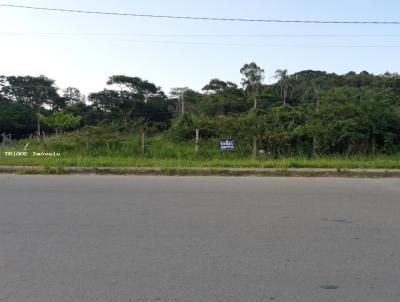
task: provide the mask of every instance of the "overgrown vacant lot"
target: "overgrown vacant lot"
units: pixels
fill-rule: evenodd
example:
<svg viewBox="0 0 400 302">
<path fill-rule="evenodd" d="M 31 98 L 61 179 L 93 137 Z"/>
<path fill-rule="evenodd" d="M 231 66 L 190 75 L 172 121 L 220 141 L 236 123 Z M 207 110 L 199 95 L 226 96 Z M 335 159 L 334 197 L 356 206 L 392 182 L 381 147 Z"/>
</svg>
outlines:
<svg viewBox="0 0 400 302">
<path fill-rule="evenodd" d="M 194 141 L 190 141 L 178 143 L 171 141 L 163 136 L 152 137 L 145 140 L 145 151 L 142 155 L 141 138 L 133 135 L 122 135 L 117 137 L 99 138 L 93 138 L 87 147 L 85 140 L 85 134 L 74 132 L 58 136 L 52 136 L 39 143 L 34 140 L 18 140 L 13 147 L 2 149 L 0 155 L 0 165 L 48 166 L 63 167 L 73 166 L 78 167 L 166 167 L 174 168 L 185 167 L 208 167 L 212 168 L 225 167 L 286 168 L 306 168 L 310 167 L 321 168 L 378 168 L 387 169 L 400 168 L 400 155 L 383 155 L 371 156 L 355 155 L 346 157 L 342 155 L 320 156 L 315 157 L 299 156 L 272 157 L 267 155 L 259 155 L 255 158 L 252 157 L 251 146 L 239 145 L 235 151 L 220 151 L 217 140 L 200 141 L 200 150 L 197 156 L 194 150 Z M 5 156 L 5 151 L 22 151 L 29 142 L 28 151 L 31 156 L 23 157 Z M 61 152 L 61 157 L 33 157 L 31 152 Z"/>
</svg>

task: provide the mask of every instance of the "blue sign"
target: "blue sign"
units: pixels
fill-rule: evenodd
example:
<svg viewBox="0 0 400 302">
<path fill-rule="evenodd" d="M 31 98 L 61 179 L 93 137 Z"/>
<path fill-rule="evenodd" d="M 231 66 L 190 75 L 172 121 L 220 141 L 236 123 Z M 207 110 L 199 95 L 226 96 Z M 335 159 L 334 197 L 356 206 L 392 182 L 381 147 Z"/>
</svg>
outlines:
<svg viewBox="0 0 400 302">
<path fill-rule="evenodd" d="M 234 150 L 236 146 L 236 142 L 233 140 L 220 140 L 219 145 L 221 150 Z"/>
</svg>

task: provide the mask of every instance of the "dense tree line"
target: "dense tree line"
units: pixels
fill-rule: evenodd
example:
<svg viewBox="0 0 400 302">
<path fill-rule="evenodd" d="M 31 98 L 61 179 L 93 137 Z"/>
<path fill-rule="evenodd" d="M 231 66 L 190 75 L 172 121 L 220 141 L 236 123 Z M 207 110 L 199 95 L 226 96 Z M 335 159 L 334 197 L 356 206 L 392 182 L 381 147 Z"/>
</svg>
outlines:
<svg viewBox="0 0 400 302">
<path fill-rule="evenodd" d="M 168 97 L 157 85 L 140 78 L 121 75 L 110 76 L 104 90 L 83 96 L 78 89 L 70 87 L 61 92 L 55 85 L 54 81 L 45 77 L 15 76 L 0 76 L 0 132 L 11 133 L 15 136 L 21 137 L 36 133 L 82 129 L 86 127 L 116 127 L 121 131 L 133 133 L 144 130 L 151 134 L 166 133 L 171 139 L 180 141 L 193 139 L 195 129 L 200 129 L 202 138 L 232 138 L 254 150 L 262 149 L 269 154 L 276 155 L 348 154 L 359 153 L 395 153 L 400 151 L 400 75 L 393 74 L 374 75 L 364 71 L 360 73 L 351 72 L 341 75 L 319 71 L 306 70 L 291 75 L 285 70 L 276 70 L 276 83 L 269 85 L 263 84 L 264 70 L 254 63 L 243 65 L 240 71 L 243 78 L 240 86 L 228 81 L 213 79 L 198 92 L 186 87 L 172 89 Z"/>
</svg>

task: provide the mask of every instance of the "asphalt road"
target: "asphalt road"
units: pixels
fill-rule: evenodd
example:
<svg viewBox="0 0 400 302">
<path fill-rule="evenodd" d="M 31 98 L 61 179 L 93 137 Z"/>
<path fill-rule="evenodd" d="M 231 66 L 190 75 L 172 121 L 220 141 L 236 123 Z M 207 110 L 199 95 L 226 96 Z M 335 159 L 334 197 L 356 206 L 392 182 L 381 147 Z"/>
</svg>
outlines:
<svg viewBox="0 0 400 302">
<path fill-rule="evenodd" d="M 212 301 L 293 301 L 316 302 L 344 301 L 398 302 L 400 295 L 400 179 L 263 178 L 179 177 L 102 176 L 18 176 L 0 175 L 0 301 L 25 302 L 83 302 Z"/>
</svg>

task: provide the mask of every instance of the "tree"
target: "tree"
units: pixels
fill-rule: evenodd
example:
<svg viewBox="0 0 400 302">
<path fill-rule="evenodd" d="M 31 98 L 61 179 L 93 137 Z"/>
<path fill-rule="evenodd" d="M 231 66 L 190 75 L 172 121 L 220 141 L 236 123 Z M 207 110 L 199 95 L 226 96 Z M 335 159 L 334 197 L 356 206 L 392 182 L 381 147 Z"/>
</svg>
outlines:
<svg viewBox="0 0 400 302">
<path fill-rule="evenodd" d="M 278 79 L 278 90 L 283 100 L 283 105 L 287 104 L 286 103 L 287 98 L 289 94 L 291 87 L 290 79 L 287 70 L 281 70 L 279 69 L 275 71 L 275 78 Z"/>
<path fill-rule="evenodd" d="M 36 113 L 34 109 L 30 106 L 12 102 L 5 99 L 0 95 L 0 133 L 12 133 L 13 137 L 22 137 L 26 135 L 34 132 L 36 127 Z"/>
<path fill-rule="evenodd" d="M 56 130 L 56 134 L 62 134 L 62 133 L 65 129 L 78 127 L 81 119 L 81 117 L 76 117 L 71 114 L 58 111 L 57 112 L 53 112 L 50 116 L 46 116 L 42 114 L 38 113 L 38 119 L 46 125 Z"/>
<path fill-rule="evenodd" d="M 79 89 L 72 87 L 67 87 L 63 92 L 63 97 L 65 100 L 66 106 L 69 107 L 74 105 L 78 103 L 84 103 L 85 98 L 86 97 L 82 95 Z"/>
<path fill-rule="evenodd" d="M 2 94 L 10 101 L 21 104 L 30 106 L 35 109 L 38 114 L 45 104 L 53 108 L 57 106 L 58 102 L 60 101 L 60 97 L 55 86 L 55 81 L 43 76 L 36 77 L 28 76 L 11 76 L 4 78 L 1 90 Z M 40 119 L 37 117 L 37 132 L 38 140 L 40 139 L 41 129 Z"/>
<path fill-rule="evenodd" d="M 230 88 L 232 88 L 236 89 L 237 87 L 238 86 L 234 83 L 228 81 L 226 82 L 216 78 L 215 78 L 211 80 L 210 81 L 208 84 L 204 86 L 202 90 L 207 92 L 211 92 L 215 93 L 218 92 L 222 92 Z"/>
<path fill-rule="evenodd" d="M 178 88 L 172 88 L 170 92 L 171 97 L 179 102 L 176 103 L 180 103 L 181 111 L 180 109 L 181 114 L 184 114 L 185 112 L 185 97 L 184 99 L 185 92 L 190 88 L 185 87 L 181 88 L 177 87 Z M 178 111 L 178 105 L 176 105 L 176 111 Z"/>
<path fill-rule="evenodd" d="M 192 112 L 196 112 L 196 105 L 200 102 L 201 96 L 201 94 L 187 87 L 176 87 L 178 88 L 173 88 L 170 90 L 170 94 L 172 98 L 169 100 L 175 100 L 175 109 L 176 113 L 178 113 L 178 103 L 180 103 L 180 111 L 182 115 L 183 114 L 187 111 Z M 178 102 L 176 102 L 177 99 Z"/>
<path fill-rule="evenodd" d="M 214 137 L 216 133 L 216 129 L 214 121 L 204 116 L 186 113 L 181 115 L 174 120 L 168 132 L 168 137 L 175 141 L 182 141 L 196 138 L 195 137 L 195 130 L 199 128 L 202 138 L 207 138 Z"/>
<path fill-rule="evenodd" d="M 115 76 L 111 76 L 106 85 L 117 87 L 119 89 L 105 89 L 99 92 L 90 94 L 89 96 L 89 100 L 93 101 L 94 105 L 97 106 L 104 111 L 110 113 L 115 117 L 121 120 L 124 124 L 126 129 L 127 129 L 134 116 L 133 114 L 139 103 L 147 103 L 151 98 L 158 97 L 165 99 L 165 96 L 159 87 L 149 82 L 138 77 L 130 77 L 122 75 Z"/>
<path fill-rule="evenodd" d="M 203 87 L 203 91 L 206 91 L 202 98 L 201 105 L 201 110 L 205 113 L 212 116 L 224 114 L 228 114 L 243 113 L 249 109 L 245 95 L 242 89 L 238 88 L 238 86 L 231 82 L 225 82 L 221 80 L 217 79 L 212 79 L 208 84 Z"/>
<path fill-rule="evenodd" d="M 246 64 L 241 68 L 240 73 L 243 75 L 242 82 L 243 87 L 252 95 L 254 102 L 254 109 L 258 108 L 257 107 L 257 97 L 258 91 L 264 78 L 264 70 L 257 65 L 257 64 L 253 62 L 249 64 Z"/>
</svg>

